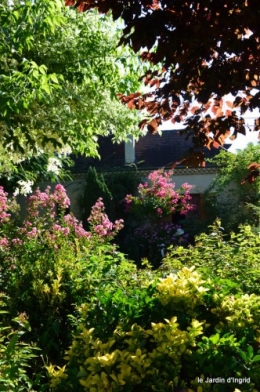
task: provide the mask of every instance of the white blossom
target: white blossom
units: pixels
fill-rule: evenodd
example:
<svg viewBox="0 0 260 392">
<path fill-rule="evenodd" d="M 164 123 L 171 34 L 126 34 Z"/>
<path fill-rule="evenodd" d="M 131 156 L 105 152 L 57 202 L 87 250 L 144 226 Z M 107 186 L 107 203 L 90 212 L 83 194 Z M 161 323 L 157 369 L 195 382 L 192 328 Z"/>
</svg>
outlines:
<svg viewBox="0 0 260 392">
<path fill-rule="evenodd" d="M 16 196 L 19 194 L 27 196 L 29 193 L 32 193 L 32 186 L 34 183 L 34 182 L 30 180 L 26 181 L 22 180 L 19 180 L 18 183 L 19 187 L 16 188 L 13 195 Z"/>
<path fill-rule="evenodd" d="M 53 172 L 54 174 L 58 175 L 62 166 L 62 162 L 57 158 L 52 157 L 48 159 L 47 171 L 49 172 Z"/>
<path fill-rule="evenodd" d="M 60 148 L 62 149 L 59 149 L 58 154 L 60 157 L 63 156 L 67 156 L 71 154 L 72 152 L 72 150 L 70 146 L 68 145 L 64 145 Z"/>
</svg>

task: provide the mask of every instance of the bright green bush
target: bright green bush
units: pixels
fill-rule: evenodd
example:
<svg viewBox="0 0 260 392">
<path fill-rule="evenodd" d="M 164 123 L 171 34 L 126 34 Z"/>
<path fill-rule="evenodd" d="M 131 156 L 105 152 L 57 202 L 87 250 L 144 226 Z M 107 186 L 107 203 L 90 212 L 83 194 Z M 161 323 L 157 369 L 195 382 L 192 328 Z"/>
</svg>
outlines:
<svg viewBox="0 0 260 392">
<path fill-rule="evenodd" d="M 195 344 L 195 337 L 201 333 L 201 324 L 195 320 L 191 323 L 191 327 L 187 331 L 183 331 L 178 328 L 177 320 L 174 317 L 162 323 L 152 323 L 151 329 L 143 329 L 139 324 L 133 324 L 130 330 L 126 332 L 118 328 L 108 340 L 104 342 L 93 337 L 93 329 L 88 330 L 83 327 L 81 335 L 78 339 L 75 339 L 71 348 L 68 352 L 66 358 L 77 358 L 80 366 L 79 382 L 83 386 L 85 391 L 96 390 L 102 392 L 107 390 L 116 391 L 120 391 L 133 390 L 134 386 L 138 385 L 142 386 L 142 390 L 155 390 L 162 390 L 163 385 L 166 391 L 168 386 L 173 386 L 178 379 L 178 374 L 181 368 L 181 358 L 183 353 L 187 351 L 187 348 Z"/>
<path fill-rule="evenodd" d="M 228 236 L 224 235 L 221 227 L 221 223 L 218 219 L 213 225 L 209 234 L 201 234 L 196 239 L 196 243 L 194 247 L 186 248 L 180 247 L 176 248 L 172 248 L 169 254 L 164 261 L 164 268 L 177 270 L 183 266 L 195 266 L 204 278 L 210 278 L 214 283 L 214 287 L 223 295 L 239 291 L 250 294 L 253 293 L 260 295 L 260 234 L 255 232 L 250 225 L 240 226 L 238 233 L 232 233 Z"/>
<path fill-rule="evenodd" d="M 67 366 L 61 369 L 52 365 L 48 367 L 52 387 L 54 391 L 89 391 L 93 392 L 118 391 L 174 391 L 178 388 L 186 388 L 190 391 L 204 391 L 231 392 L 237 387 L 243 391 L 255 391 L 260 382 L 260 358 L 259 343 L 260 329 L 259 325 L 260 297 L 256 295 L 241 295 L 238 290 L 233 298 L 228 295 L 220 295 L 211 280 L 203 280 L 200 274 L 192 268 L 183 267 L 177 274 L 172 273 L 158 279 L 159 273 L 154 271 L 154 278 L 151 283 L 153 300 L 145 311 L 150 314 L 150 318 L 141 318 L 136 322 L 131 318 L 131 325 L 122 322 L 122 318 L 109 336 L 92 324 L 92 304 L 80 308 L 81 321 L 66 356 Z M 241 386 L 234 382 L 211 385 L 206 382 L 208 377 L 221 377 L 226 380 L 230 377 L 249 380 Z M 147 285 L 139 281 L 139 291 L 147 291 Z M 116 304 L 119 308 L 125 306 L 125 300 Z M 102 303 L 102 311 L 107 312 L 106 304 Z M 203 378 L 205 382 L 198 384 L 198 377 Z"/>
<path fill-rule="evenodd" d="M 247 202 L 255 205 L 259 205 L 260 187 L 260 178 L 258 177 L 255 182 L 251 183 L 247 182 L 241 186 L 241 182 L 248 174 L 248 166 L 254 162 L 259 162 L 260 156 L 260 145 L 253 145 L 251 142 L 245 149 L 239 150 L 234 154 L 222 149 L 217 156 L 208 160 L 215 164 L 219 169 L 216 176 L 205 193 L 205 200 L 204 207 L 211 222 L 218 217 L 221 219 L 223 227 L 228 234 L 231 230 L 236 231 L 240 223 L 249 223 L 252 225 L 259 225 L 259 220 L 253 209 L 248 207 Z"/>
</svg>

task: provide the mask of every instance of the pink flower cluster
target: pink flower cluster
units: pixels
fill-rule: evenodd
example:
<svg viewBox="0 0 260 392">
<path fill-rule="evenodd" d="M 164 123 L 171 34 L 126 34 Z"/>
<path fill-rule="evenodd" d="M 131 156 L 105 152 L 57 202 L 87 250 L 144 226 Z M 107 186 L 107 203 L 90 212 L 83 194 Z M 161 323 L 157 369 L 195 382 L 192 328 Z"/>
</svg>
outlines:
<svg viewBox="0 0 260 392">
<path fill-rule="evenodd" d="M 8 221 L 11 215 L 12 214 L 7 213 L 10 207 L 8 201 L 8 197 L 7 199 L 8 193 L 6 192 L 4 192 L 4 190 L 2 186 L 0 186 L 0 222 L 3 222 Z"/>
<path fill-rule="evenodd" d="M 152 171 L 148 177 L 148 182 L 139 184 L 138 189 L 138 196 L 126 195 L 125 201 L 128 211 L 131 205 L 142 207 L 144 209 L 144 213 L 148 214 L 152 214 L 156 213 L 157 217 L 165 216 L 176 211 L 180 211 L 183 215 L 194 208 L 189 202 L 191 200 L 190 191 L 192 186 L 186 183 L 183 184 L 179 190 L 175 190 L 175 185 L 172 181 L 173 171 L 164 172 L 163 170 Z"/>
<path fill-rule="evenodd" d="M 0 223 L 5 231 L 9 230 L 9 234 L 0 238 L 0 252 L 6 252 L 19 251 L 19 247 L 26 247 L 27 242 L 36 246 L 48 245 L 58 249 L 64 240 L 70 246 L 75 247 L 75 238 L 82 240 L 84 245 L 86 241 L 99 241 L 103 243 L 106 240 L 110 241 L 118 232 L 123 226 L 123 220 L 118 220 L 113 223 L 111 222 L 105 212 L 105 208 L 101 198 L 96 203 L 92 208 L 89 219 L 90 227 L 90 232 L 86 231 L 78 220 L 72 214 L 62 214 L 56 217 L 56 203 L 64 210 L 70 205 L 70 201 L 63 186 L 57 185 L 52 194 L 48 186 L 44 193 L 38 189 L 28 198 L 27 215 L 27 220 L 23 222 L 21 227 L 10 226 L 10 215 L 6 213 L 12 204 L 12 202 L 8 200 L 7 195 L 1 187 L 0 190 Z M 12 230 L 8 229 L 9 225 Z"/>
<path fill-rule="evenodd" d="M 19 246 L 23 244 L 23 241 L 22 240 L 18 238 L 13 238 L 15 239 L 11 239 L 13 240 L 11 241 L 13 245 L 15 245 Z"/>
<path fill-rule="evenodd" d="M 9 246 L 9 242 L 7 238 L 3 237 L 1 238 L 0 239 L 0 247 L 4 248 L 8 248 Z"/>
<path fill-rule="evenodd" d="M 67 195 L 65 188 L 60 184 L 59 184 L 57 185 L 56 186 L 54 192 L 52 196 L 53 201 L 57 203 L 61 208 L 66 209 L 70 206 L 70 200 Z"/>
<path fill-rule="evenodd" d="M 36 217 L 40 215 L 40 210 L 45 210 L 45 214 L 47 213 L 52 218 L 54 218 L 56 213 L 56 202 L 60 208 L 64 210 L 70 206 L 70 201 L 66 193 L 65 188 L 60 184 L 56 184 L 53 194 L 51 194 L 51 189 L 49 185 L 44 192 L 41 192 L 39 188 L 28 198 L 28 212 L 30 217 Z"/>
<path fill-rule="evenodd" d="M 90 223 L 91 230 L 93 233 L 100 237 L 106 237 L 110 239 L 115 236 L 118 232 L 120 230 L 123 228 L 123 221 L 122 219 L 118 220 L 116 220 L 114 224 L 110 221 L 105 211 L 104 202 L 103 204 L 102 198 L 99 198 L 93 207 L 92 207 L 90 216 L 88 219 L 89 225 Z"/>
<path fill-rule="evenodd" d="M 35 237 L 41 232 L 35 227 L 31 228 L 32 224 L 40 226 L 41 223 L 45 230 L 49 230 L 48 237 L 55 242 L 60 235 L 68 237 L 70 233 L 79 238 L 90 238 L 91 234 L 85 231 L 80 222 L 73 216 L 69 214 L 60 217 L 58 222 L 56 219 L 56 204 L 64 211 L 71 205 L 65 189 L 61 184 L 56 185 L 53 193 L 52 194 L 49 185 L 43 193 L 38 188 L 28 199 L 28 220 L 25 224 L 25 227 L 19 230 L 27 235 L 25 236 Z M 31 230 L 27 230 L 29 226 Z"/>
<path fill-rule="evenodd" d="M 82 225 L 82 223 L 77 220 L 73 215 L 69 214 L 68 214 L 63 217 L 63 221 L 66 226 L 67 227 L 61 228 L 63 227 L 58 228 L 58 225 L 56 225 L 56 230 L 63 233 L 63 234 L 67 235 L 71 232 L 75 233 L 76 237 L 81 238 L 85 238 L 89 239 L 91 236 L 91 234 L 89 232 L 85 231 Z"/>
</svg>

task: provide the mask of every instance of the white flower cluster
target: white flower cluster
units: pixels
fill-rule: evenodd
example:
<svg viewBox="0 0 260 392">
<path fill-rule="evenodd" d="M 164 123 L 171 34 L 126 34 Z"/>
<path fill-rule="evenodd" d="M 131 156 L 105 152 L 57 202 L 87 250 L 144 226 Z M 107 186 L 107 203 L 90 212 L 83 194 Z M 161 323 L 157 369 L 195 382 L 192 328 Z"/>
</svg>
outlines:
<svg viewBox="0 0 260 392">
<path fill-rule="evenodd" d="M 63 145 L 57 152 L 59 157 L 68 156 L 72 153 L 72 150 L 70 146 L 68 145 Z"/>
<path fill-rule="evenodd" d="M 47 171 L 50 172 L 54 173 L 54 174 L 58 175 L 62 166 L 62 162 L 57 158 L 52 157 L 48 159 Z"/>
<path fill-rule="evenodd" d="M 25 196 L 31 193 L 32 193 L 32 186 L 34 183 L 34 182 L 30 180 L 26 181 L 22 180 L 20 180 L 17 182 L 19 186 L 16 188 L 13 195 L 16 196 L 20 194 Z"/>
</svg>

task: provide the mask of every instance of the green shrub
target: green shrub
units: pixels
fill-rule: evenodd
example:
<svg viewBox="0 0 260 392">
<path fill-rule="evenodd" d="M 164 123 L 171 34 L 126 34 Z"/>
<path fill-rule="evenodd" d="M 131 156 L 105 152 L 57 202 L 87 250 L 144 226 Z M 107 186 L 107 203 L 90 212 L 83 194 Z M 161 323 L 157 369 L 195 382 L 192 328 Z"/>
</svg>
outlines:
<svg viewBox="0 0 260 392">
<path fill-rule="evenodd" d="M 0 293 L 0 313 L 1 317 L 0 326 L 0 388 L 1 392 L 7 391 L 11 392 L 34 391 L 38 390 L 39 392 L 41 378 L 40 371 L 37 375 L 31 369 L 34 360 L 39 354 L 39 350 L 35 345 L 26 343 L 21 340 L 22 336 L 26 334 L 30 329 L 30 327 L 25 314 L 21 314 L 13 320 L 9 319 L 6 305 L 7 299 L 3 293 Z"/>
<path fill-rule="evenodd" d="M 196 243 L 194 247 L 186 248 L 180 247 L 171 249 L 164 261 L 164 267 L 167 270 L 172 268 L 176 270 L 182 266 L 195 266 L 204 278 L 210 278 L 216 287 L 223 295 L 237 291 L 250 294 L 253 293 L 260 295 L 260 262 L 259 258 L 260 242 L 260 235 L 254 231 L 250 225 L 240 226 L 237 234 L 231 233 L 227 237 L 223 233 L 221 223 L 218 219 L 213 225 L 209 234 L 201 234 L 196 239 Z"/>
<path fill-rule="evenodd" d="M 123 225 L 121 221 L 111 222 L 105 213 L 102 200 L 98 200 L 91 212 L 89 233 L 71 214 L 64 215 L 69 202 L 63 187 L 59 184 L 52 194 L 48 188 L 45 192 L 36 191 L 29 199 L 27 220 L 20 226 L 15 225 L 9 210 L 14 206 L 0 187 L 0 289 L 8 295 L 7 304 L 11 319 L 21 314 L 16 320 L 26 329 L 27 317 L 31 327 L 23 336 L 23 344 L 19 339 L 19 330 L 11 330 L 9 319 L 5 319 L 1 327 L 0 344 L 0 360 L 3 359 L 4 381 L 10 390 L 19 392 L 24 390 L 80 392 L 153 391 L 178 391 L 183 388 L 193 392 L 209 391 L 220 392 L 233 392 L 236 387 L 245 392 L 255 392 L 260 382 L 260 333 L 259 248 L 260 236 L 248 226 L 241 227 L 239 234 L 231 234 L 229 241 L 223 236 L 219 220 L 213 226 L 211 235 L 204 234 L 198 237 L 195 246 L 188 248 L 178 247 L 170 250 L 162 266 L 157 270 L 152 270 L 147 261 L 140 270 L 112 245 L 111 241 Z M 241 385 L 235 382 L 210 384 L 205 381 L 214 376 L 223 378 L 250 379 Z M 42 364 L 43 358 L 50 378 L 49 385 Z M 55 202 L 60 206 L 60 217 L 55 216 Z M 34 344 L 41 348 L 41 358 L 34 349 Z M 27 362 L 31 367 L 26 371 Z"/>
<path fill-rule="evenodd" d="M 260 329 L 259 325 L 260 297 L 256 295 L 242 295 L 238 290 L 234 296 L 220 294 L 210 280 L 204 280 L 199 273 L 192 268 L 183 267 L 178 273 L 167 274 L 160 279 L 158 271 L 154 272 L 153 278 L 148 287 L 146 279 L 139 278 L 138 290 L 146 292 L 150 285 L 150 301 L 139 305 L 141 311 L 151 317 L 141 317 L 135 321 L 134 317 L 121 313 L 120 321 L 109 334 L 105 333 L 93 323 L 92 304 L 80 308 L 81 321 L 65 358 L 67 362 L 66 367 L 57 369 L 53 365 L 48 367 L 52 387 L 54 391 L 112 391 L 176 391 L 180 388 L 186 388 L 190 391 L 203 391 L 232 392 L 236 387 L 253 392 L 260 382 L 260 356 L 259 345 Z M 234 382 L 210 385 L 206 380 L 215 376 L 226 380 L 230 377 L 249 380 L 241 386 Z M 127 299 L 115 303 L 116 307 L 124 310 Z M 111 308 L 104 302 L 100 304 L 104 313 Z M 198 377 L 206 381 L 198 384 Z M 121 319 L 130 319 L 128 323 Z"/>
<path fill-rule="evenodd" d="M 222 149 L 217 156 L 208 160 L 218 166 L 219 170 L 216 176 L 205 193 L 205 203 L 204 207 L 207 211 L 207 215 L 211 218 L 211 222 L 218 217 L 220 218 L 227 234 L 230 230 L 236 231 L 240 224 L 248 223 L 252 225 L 258 225 L 259 221 L 252 208 L 247 208 L 245 204 L 250 203 L 258 206 L 260 193 L 260 178 L 258 177 L 254 183 L 246 183 L 241 186 L 241 182 L 248 174 L 248 166 L 253 162 L 259 162 L 260 156 L 260 145 L 253 145 L 251 142 L 245 149 L 239 150 L 234 154 Z"/>
</svg>

